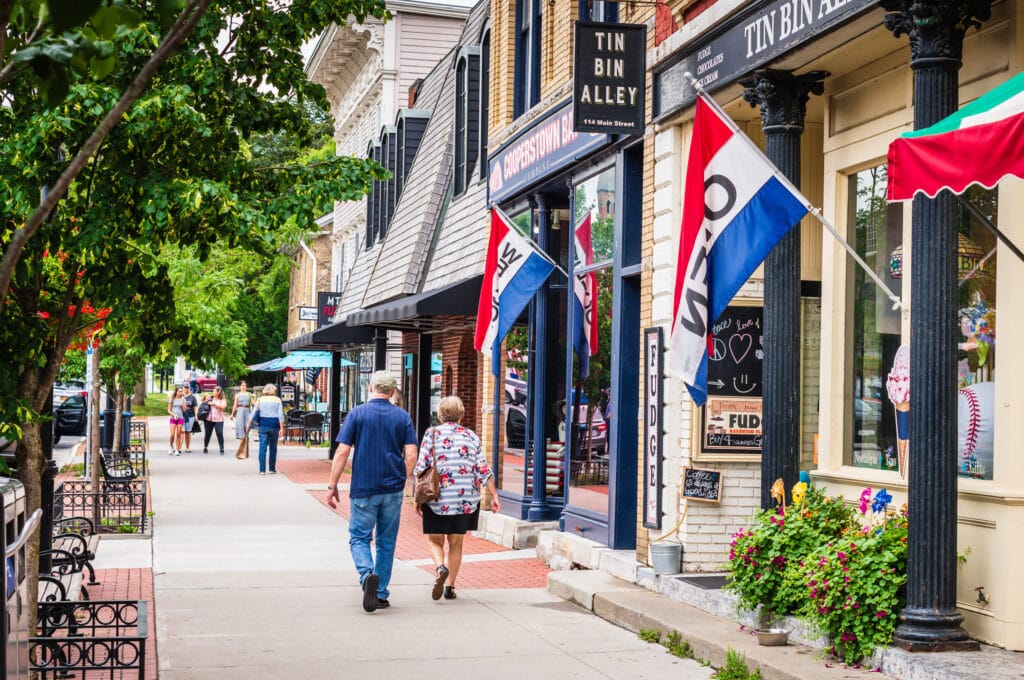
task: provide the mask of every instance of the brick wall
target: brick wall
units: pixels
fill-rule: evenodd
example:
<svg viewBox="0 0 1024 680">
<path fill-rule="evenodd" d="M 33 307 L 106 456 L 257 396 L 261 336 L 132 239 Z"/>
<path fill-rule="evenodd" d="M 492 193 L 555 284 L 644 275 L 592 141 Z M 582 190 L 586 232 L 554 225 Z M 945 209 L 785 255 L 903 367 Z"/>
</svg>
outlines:
<svg viewBox="0 0 1024 680">
<path fill-rule="evenodd" d="M 433 336 L 434 351 L 442 351 L 442 396 L 455 395 L 461 398 L 465 407 L 464 425 L 480 433 L 478 416 L 480 409 L 480 398 L 478 376 L 478 354 L 473 347 L 473 334 L 470 330 L 454 333 L 447 333 Z"/>
</svg>

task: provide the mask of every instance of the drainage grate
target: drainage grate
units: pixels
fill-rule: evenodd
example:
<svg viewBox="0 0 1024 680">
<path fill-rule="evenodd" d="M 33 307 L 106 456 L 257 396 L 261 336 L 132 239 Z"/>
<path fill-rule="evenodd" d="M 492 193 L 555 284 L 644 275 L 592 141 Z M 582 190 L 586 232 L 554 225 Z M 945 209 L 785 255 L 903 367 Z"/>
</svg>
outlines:
<svg viewBox="0 0 1024 680">
<path fill-rule="evenodd" d="M 675 577 L 679 580 L 706 590 L 715 590 L 723 588 L 727 584 L 728 575 L 722 574 L 710 574 L 706 575 L 685 575 Z"/>
</svg>

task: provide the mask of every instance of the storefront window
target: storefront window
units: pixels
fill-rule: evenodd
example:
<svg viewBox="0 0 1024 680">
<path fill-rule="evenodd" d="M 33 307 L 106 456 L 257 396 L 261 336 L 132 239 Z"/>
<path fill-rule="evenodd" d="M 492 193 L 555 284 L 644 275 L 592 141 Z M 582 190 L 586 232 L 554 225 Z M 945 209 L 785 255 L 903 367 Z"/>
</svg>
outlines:
<svg viewBox="0 0 1024 680">
<path fill-rule="evenodd" d="M 527 429 L 529 402 L 528 398 L 529 364 L 529 329 L 524 326 L 516 326 L 511 329 L 504 341 L 504 353 L 505 361 L 502 382 L 501 429 L 498 440 L 498 487 L 502 490 L 517 494 L 532 493 L 527 491 L 525 481 L 527 461 L 526 456 L 530 434 Z M 527 210 L 512 216 L 512 221 L 523 235 L 531 235 L 531 212 Z"/>
<path fill-rule="evenodd" d="M 963 477 L 991 480 L 993 476 L 994 418 L 994 386 L 996 367 L 996 236 L 965 209 L 961 208 L 959 229 L 958 258 L 959 324 L 961 336 L 958 349 L 958 473 Z M 998 191 L 973 186 L 964 197 L 993 223 L 997 223 Z"/>
<path fill-rule="evenodd" d="M 572 300 L 575 304 L 573 342 L 575 348 L 573 374 L 575 379 L 573 403 L 569 405 L 573 439 L 569 469 L 569 505 L 607 515 L 609 506 L 609 475 L 611 426 L 611 354 L 612 328 L 614 221 L 616 205 L 615 194 L 615 171 L 612 167 L 576 185 L 574 199 L 574 283 Z M 564 422 L 565 404 L 562 399 L 557 407 Z M 560 439 L 566 440 L 563 426 Z"/>
<path fill-rule="evenodd" d="M 442 396 L 442 378 L 443 356 L 442 352 L 432 352 L 430 356 L 431 365 L 430 368 L 430 414 L 431 424 L 435 425 L 439 423 L 437 415 L 439 406 Z"/>
<path fill-rule="evenodd" d="M 526 468 L 528 392 L 527 388 L 529 376 L 528 329 L 524 327 L 516 327 L 511 330 L 505 341 L 505 364 L 503 386 L 502 424 L 499 475 L 499 489 L 519 494 L 524 494 Z"/>
<path fill-rule="evenodd" d="M 850 261 L 851 281 L 847 296 L 847 320 L 852 340 L 852 370 L 848 380 L 850 399 L 847 414 L 848 422 L 852 421 L 852 464 L 856 467 L 898 470 L 901 450 L 897 437 L 897 421 L 904 422 L 900 414 L 909 408 L 898 390 L 886 389 L 889 372 L 901 373 L 903 364 L 902 360 L 893 368 L 901 343 L 901 318 L 884 293 L 860 267 Z M 867 265 L 900 296 L 904 268 L 902 244 L 903 229 L 901 204 L 888 204 L 886 200 L 887 177 L 885 164 L 857 172 L 849 178 L 850 213 L 848 220 L 850 241 Z"/>
</svg>

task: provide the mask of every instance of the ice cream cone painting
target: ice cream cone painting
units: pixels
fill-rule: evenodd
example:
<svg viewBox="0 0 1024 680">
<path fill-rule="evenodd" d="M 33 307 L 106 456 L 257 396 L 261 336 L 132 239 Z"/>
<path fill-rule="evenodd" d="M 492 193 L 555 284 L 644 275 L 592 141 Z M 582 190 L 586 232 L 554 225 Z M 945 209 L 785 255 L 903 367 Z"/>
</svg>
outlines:
<svg viewBox="0 0 1024 680">
<path fill-rule="evenodd" d="M 908 449 L 909 445 L 909 414 L 910 410 L 909 389 L 910 354 L 908 346 L 904 344 L 899 347 L 894 358 L 893 365 L 887 377 L 886 386 L 889 399 L 894 405 L 897 439 L 898 468 L 902 479 L 906 477 Z"/>
</svg>

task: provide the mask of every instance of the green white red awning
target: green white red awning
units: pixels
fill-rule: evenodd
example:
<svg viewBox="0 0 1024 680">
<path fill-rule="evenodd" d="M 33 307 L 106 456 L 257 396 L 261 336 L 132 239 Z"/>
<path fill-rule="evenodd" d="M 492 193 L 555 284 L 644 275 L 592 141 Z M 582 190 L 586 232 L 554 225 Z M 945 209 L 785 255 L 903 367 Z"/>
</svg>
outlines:
<svg viewBox="0 0 1024 680">
<path fill-rule="evenodd" d="M 903 134 L 890 145 L 888 153 L 888 200 L 893 201 L 911 200 L 918 191 L 932 198 L 945 188 L 959 195 L 974 183 L 992 189 L 1004 176 L 1024 177 L 1024 72 L 1002 84 L 931 127 Z"/>
</svg>

